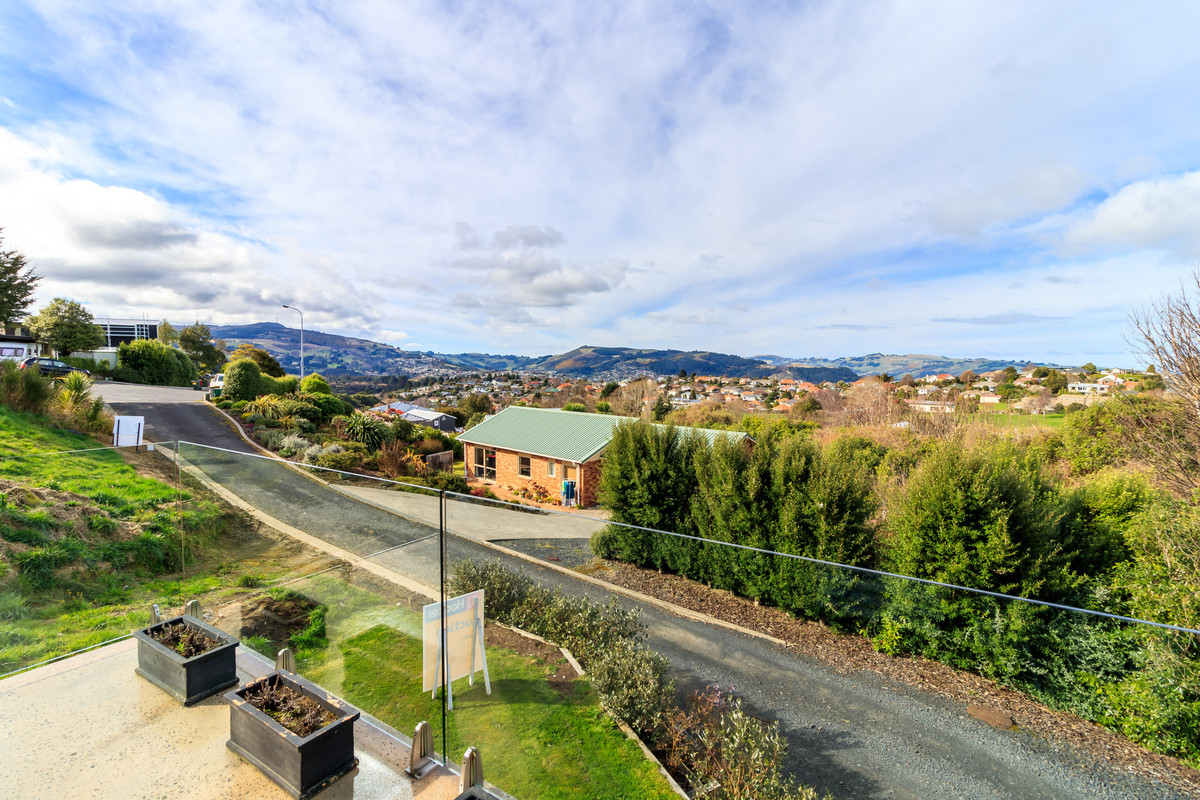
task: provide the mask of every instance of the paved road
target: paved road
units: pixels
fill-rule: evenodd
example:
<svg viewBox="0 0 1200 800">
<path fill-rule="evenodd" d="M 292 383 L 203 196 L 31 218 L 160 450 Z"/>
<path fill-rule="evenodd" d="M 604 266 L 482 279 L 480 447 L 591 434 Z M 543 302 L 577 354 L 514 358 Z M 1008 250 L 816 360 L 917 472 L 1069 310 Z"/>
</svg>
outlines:
<svg viewBox="0 0 1200 800">
<path fill-rule="evenodd" d="M 1171 798 L 1180 796 L 1148 781 L 1115 771 L 1106 764 L 1017 731 L 998 731 L 966 715 L 961 706 L 928 694 L 886 682 L 874 674 L 841 675 L 824 664 L 797 655 L 759 638 L 678 616 L 645 604 L 641 609 L 653 648 L 670 658 L 684 690 L 715 683 L 732 687 L 757 714 L 779 721 L 791 745 L 789 769 L 805 783 L 841 798 L 1013 798 L 1024 800 L 1059 798 Z M 438 583 L 438 546 L 435 529 L 333 491 L 275 461 L 198 448 L 184 449 L 184 456 L 212 479 L 276 519 L 362 557 L 385 551 L 371 560 L 430 586 Z M 603 602 L 609 598 L 606 590 L 509 556 L 501 559 L 540 582 Z M 498 557 L 495 551 L 458 536 L 447 538 L 449 560 Z M 171 413 L 150 405 L 146 412 L 164 439 L 177 438 Z M 187 416 L 184 424 L 198 425 L 211 417 Z M 629 599 L 619 598 L 626 607 L 639 606 Z M 213 427 L 211 439 L 219 439 L 222 433 Z"/>
</svg>

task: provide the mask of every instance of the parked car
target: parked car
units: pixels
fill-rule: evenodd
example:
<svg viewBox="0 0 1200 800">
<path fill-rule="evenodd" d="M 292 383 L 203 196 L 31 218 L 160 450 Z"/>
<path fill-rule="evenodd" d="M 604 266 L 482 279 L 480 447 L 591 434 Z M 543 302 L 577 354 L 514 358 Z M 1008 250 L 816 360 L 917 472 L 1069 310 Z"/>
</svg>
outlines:
<svg viewBox="0 0 1200 800">
<path fill-rule="evenodd" d="M 37 368 L 40 374 L 56 377 L 64 377 L 74 371 L 80 371 L 87 375 L 91 375 L 89 370 L 74 367 L 64 362 L 50 358 L 34 357 L 29 357 L 20 362 L 18 366 L 21 369 L 30 369 Z"/>
</svg>

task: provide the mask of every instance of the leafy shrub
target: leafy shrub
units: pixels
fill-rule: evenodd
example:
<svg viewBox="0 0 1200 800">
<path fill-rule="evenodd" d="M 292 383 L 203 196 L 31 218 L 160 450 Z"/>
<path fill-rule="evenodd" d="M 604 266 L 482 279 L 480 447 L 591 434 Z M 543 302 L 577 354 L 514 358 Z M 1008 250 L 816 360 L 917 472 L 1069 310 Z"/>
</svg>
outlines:
<svg viewBox="0 0 1200 800">
<path fill-rule="evenodd" d="M 155 339 L 141 339 L 117 345 L 117 368 L 114 374 L 121 380 L 145 384 L 167 386 L 186 386 L 198 378 L 198 372 L 192 361 L 183 351 L 170 347 Z"/>
<path fill-rule="evenodd" d="M 704 796 L 716 800 L 817 800 L 818 796 L 812 789 L 799 786 L 783 772 L 782 764 L 786 761 L 787 744 L 776 723 L 766 723 L 746 713 L 739 699 L 710 686 L 706 690 L 692 694 L 685 709 L 671 714 L 666 725 L 665 746 L 668 766 L 685 775 L 694 792 L 706 787 L 712 787 Z"/>
<path fill-rule="evenodd" d="M 258 364 L 249 359 L 237 359 L 228 364 L 225 369 L 225 374 L 223 395 L 234 401 L 252 401 L 261 393 L 262 377 Z"/>
<path fill-rule="evenodd" d="M 217 408 L 225 410 L 233 410 L 235 403 L 229 400 L 221 400 L 215 404 Z"/>
<path fill-rule="evenodd" d="M 543 637 L 570 650 L 591 673 L 593 682 L 612 711 L 630 724 L 643 730 L 652 730 L 672 701 L 674 686 L 668 675 L 668 662 L 647 649 L 643 641 L 644 629 L 637 611 L 626 611 L 612 598 L 607 605 L 601 606 L 586 599 L 564 595 L 557 588 L 551 589 L 534 584 L 530 579 L 512 572 L 497 562 L 464 562 L 454 564 L 449 584 L 454 595 L 483 588 L 493 618 Z"/>
<path fill-rule="evenodd" d="M 291 394 L 297 391 L 299 382 L 297 376 L 286 376 L 275 378 L 261 373 L 258 389 L 258 394 L 277 395 L 286 395 Z"/>
<path fill-rule="evenodd" d="M 65 413 L 73 415 L 90 405 L 93 382 L 91 378 L 81 371 L 76 370 L 69 373 L 57 385 L 56 400 Z"/>
<path fill-rule="evenodd" d="M 262 578 L 258 576 L 249 574 L 243 574 L 237 579 L 236 584 L 238 587 L 247 588 L 255 588 L 261 586 L 263 582 Z"/>
<path fill-rule="evenodd" d="M 352 452 L 343 451 L 339 452 L 324 452 L 316 458 L 316 465 L 325 468 L 342 472 L 348 472 L 353 471 L 359 466 L 360 460 L 360 456 Z"/>
<path fill-rule="evenodd" d="M 414 423 L 400 417 L 393 419 L 390 425 L 394 439 L 401 442 L 407 442 L 411 441 L 417 427 Z"/>
<path fill-rule="evenodd" d="M 6 359 L 0 362 L 0 402 L 13 410 L 41 414 L 52 396 L 52 383 L 49 378 L 41 376 L 38 371 L 33 369 L 21 370 L 14 361 Z"/>
<path fill-rule="evenodd" d="M 310 441 L 295 433 L 284 435 L 279 444 L 278 449 L 279 454 L 285 457 L 290 457 L 305 450 L 313 444 Z"/>
<path fill-rule="evenodd" d="M 110 376 L 112 372 L 112 368 L 107 360 L 98 360 L 88 357 L 77 357 L 67 356 L 59 358 L 61 361 L 80 370 L 86 370 L 94 375 L 98 375 L 102 377 L 106 377 Z"/>
<path fill-rule="evenodd" d="M 366 446 L 370 453 L 379 450 L 391 435 L 389 428 L 382 420 L 375 416 L 356 412 L 346 418 L 342 426 L 342 434 L 351 441 L 360 443 Z"/>
<path fill-rule="evenodd" d="M 301 384 L 301 390 L 307 393 L 328 395 L 332 394 L 329 384 L 319 373 L 312 373 L 304 378 Z"/>
<path fill-rule="evenodd" d="M 318 393 L 311 393 L 304 401 L 320 410 L 320 420 L 313 420 L 319 424 L 327 423 L 336 416 L 352 414 L 354 410 L 352 406 L 336 396 Z"/>
<path fill-rule="evenodd" d="M 272 450 L 279 450 L 286 435 L 283 430 L 273 429 L 257 429 L 252 433 L 252 438 L 267 449 Z"/>
<path fill-rule="evenodd" d="M 1094 405 L 1065 417 L 1061 433 L 1064 456 L 1075 474 L 1086 474 L 1120 463 L 1124 457 L 1123 440 L 1125 433 L 1122 421 L 1123 404 L 1118 400 Z"/>
<path fill-rule="evenodd" d="M 591 681 L 608 709 L 636 730 L 646 732 L 656 731 L 664 722 L 673 705 L 674 682 L 669 675 L 669 662 L 642 643 L 631 639 L 619 639 L 607 650 L 591 661 L 588 670 Z"/>
<path fill-rule="evenodd" d="M 440 472 L 433 475 L 430 482 L 433 487 L 443 491 L 454 492 L 460 494 L 466 494 L 469 490 L 469 486 L 465 478 L 461 474 L 446 472 Z"/>
<path fill-rule="evenodd" d="M 376 465 L 379 470 L 390 477 L 395 478 L 422 476 L 426 473 L 426 464 L 424 460 L 413 452 L 401 441 L 392 441 L 384 444 L 380 449 L 376 457 Z"/>
</svg>

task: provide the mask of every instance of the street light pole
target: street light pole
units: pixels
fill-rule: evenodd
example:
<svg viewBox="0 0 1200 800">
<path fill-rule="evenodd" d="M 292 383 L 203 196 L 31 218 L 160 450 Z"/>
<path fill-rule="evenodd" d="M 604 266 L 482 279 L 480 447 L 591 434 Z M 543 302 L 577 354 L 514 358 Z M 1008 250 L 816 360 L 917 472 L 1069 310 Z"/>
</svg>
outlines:
<svg viewBox="0 0 1200 800">
<path fill-rule="evenodd" d="M 298 308 L 282 303 L 282 307 L 297 311 L 300 316 L 300 381 L 303 382 L 304 376 L 304 329 L 303 312 Z"/>
</svg>

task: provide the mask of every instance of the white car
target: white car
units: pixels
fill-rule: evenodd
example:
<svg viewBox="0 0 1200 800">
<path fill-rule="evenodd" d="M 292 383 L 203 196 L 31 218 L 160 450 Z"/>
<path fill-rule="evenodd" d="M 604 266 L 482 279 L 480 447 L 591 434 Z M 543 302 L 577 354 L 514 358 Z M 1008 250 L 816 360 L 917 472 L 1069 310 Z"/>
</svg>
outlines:
<svg viewBox="0 0 1200 800">
<path fill-rule="evenodd" d="M 210 378 L 209 385 L 210 389 L 223 389 L 224 381 L 224 373 L 217 373 Z"/>
</svg>

